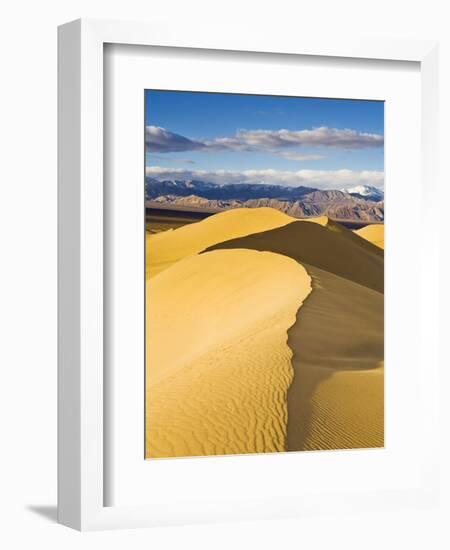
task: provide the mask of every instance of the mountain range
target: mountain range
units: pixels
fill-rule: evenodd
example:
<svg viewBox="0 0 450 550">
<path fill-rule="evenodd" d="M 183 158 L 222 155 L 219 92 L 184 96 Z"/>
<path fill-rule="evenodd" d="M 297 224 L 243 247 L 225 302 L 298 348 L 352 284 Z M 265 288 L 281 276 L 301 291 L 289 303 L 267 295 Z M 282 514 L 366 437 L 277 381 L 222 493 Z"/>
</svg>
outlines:
<svg viewBox="0 0 450 550">
<path fill-rule="evenodd" d="M 226 184 L 220 185 L 197 180 L 159 180 L 152 178 L 146 178 L 146 199 L 153 206 L 173 207 L 177 209 L 187 208 L 214 212 L 231 208 L 248 207 L 271 207 L 298 218 L 326 215 L 333 219 L 369 222 L 382 222 L 384 218 L 384 192 L 374 187 L 361 185 L 343 190 L 321 190 L 305 186 L 291 187 L 276 185 L 252 184 Z"/>
</svg>

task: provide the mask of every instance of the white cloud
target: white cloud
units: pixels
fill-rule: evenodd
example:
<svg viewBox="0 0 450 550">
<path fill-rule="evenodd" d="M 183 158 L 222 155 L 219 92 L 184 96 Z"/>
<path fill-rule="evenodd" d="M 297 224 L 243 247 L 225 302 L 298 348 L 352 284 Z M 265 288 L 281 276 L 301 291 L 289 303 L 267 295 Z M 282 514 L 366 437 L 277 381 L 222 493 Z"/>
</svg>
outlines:
<svg viewBox="0 0 450 550">
<path fill-rule="evenodd" d="M 160 180 L 169 179 L 178 179 L 183 180 L 196 179 L 218 184 L 240 183 L 261 184 L 276 184 L 288 186 L 307 186 L 322 189 L 342 189 L 359 185 L 369 185 L 383 189 L 384 179 L 384 173 L 379 171 L 354 171 L 346 169 L 336 170 L 315 170 L 281 171 L 272 169 L 239 171 L 219 170 L 214 171 L 175 169 L 165 167 L 147 166 L 146 175 Z"/>
<path fill-rule="evenodd" d="M 238 130 L 235 136 L 231 138 L 216 139 L 211 142 L 206 142 L 207 145 L 212 144 L 224 144 L 230 148 L 273 151 L 279 148 L 308 145 L 309 146 L 319 146 L 334 147 L 346 149 L 358 149 L 370 147 L 380 147 L 383 143 L 383 135 L 364 133 L 349 129 L 340 129 L 324 127 L 300 130 L 288 130 L 284 129 L 276 130 Z"/>
<path fill-rule="evenodd" d="M 207 140 L 194 140 L 172 132 L 163 128 L 154 126 L 146 126 L 146 143 L 148 152 L 162 153 L 199 150 L 262 151 L 277 153 L 279 149 L 303 146 L 319 146 L 346 149 L 358 149 L 378 147 L 382 147 L 384 142 L 384 135 L 361 132 L 351 129 L 341 129 L 321 127 L 311 129 L 295 130 L 282 129 L 278 130 L 238 130 L 234 136 L 219 137 Z"/>
<path fill-rule="evenodd" d="M 283 152 L 281 151 L 277 151 L 276 154 L 290 160 L 300 161 L 304 161 L 319 160 L 324 158 L 324 155 L 316 154 L 304 154 L 294 151 L 287 151 Z"/>
<path fill-rule="evenodd" d="M 167 156 L 162 155 L 164 154 L 152 154 L 151 157 L 152 160 L 162 160 L 171 162 L 179 164 L 195 164 L 195 161 L 185 158 L 178 158 Z"/>
<path fill-rule="evenodd" d="M 152 126 L 147 126 L 145 139 L 146 141 L 146 147 L 149 152 L 158 153 L 178 152 L 198 150 L 204 148 L 204 144 L 190 139 L 160 127 Z"/>
</svg>

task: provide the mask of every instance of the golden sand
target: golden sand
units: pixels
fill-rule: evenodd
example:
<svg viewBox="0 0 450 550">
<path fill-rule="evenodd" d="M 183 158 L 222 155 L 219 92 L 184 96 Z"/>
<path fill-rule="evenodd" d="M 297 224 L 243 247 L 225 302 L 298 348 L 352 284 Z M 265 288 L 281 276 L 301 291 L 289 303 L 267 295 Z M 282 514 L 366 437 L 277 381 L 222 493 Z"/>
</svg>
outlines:
<svg viewBox="0 0 450 550">
<path fill-rule="evenodd" d="M 360 229 L 353 231 L 358 235 L 363 238 L 372 243 L 380 248 L 384 249 L 384 224 L 371 224 Z"/>
<path fill-rule="evenodd" d="M 288 392 L 288 450 L 336 449 L 366 447 L 380 447 L 384 445 L 384 381 L 382 364 L 384 352 L 383 294 L 361 285 L 306 264 L 305 266 L 313 281 L 313 291 L 298 314 L 296 323 L 290 328 L 288 344 L 295 354 L 292 360 L 295 375 Z"/>
<path fill-rule="evenodd" d="M 384 383 L 383 370 L 380 366 L 384 355 L 383 253 L 345 228 L 330 222 L 330 226 L 296 223 L 260 234 L 251 235 L 216 245 L 214 249 L 243 248 L 270 251 L 288 256 L 303 264 L 311 278 L 313 290 L 298 313 L 296 322 L 289 330 L 288 344 L 294 353 L 292 361 L 295 375 L 288 391 L 288 425 L 287 450 L 303 450 L 366 447 L 379 447 L 384 445 Z"/>
<path fill-rule="evenodd" d="M 205 219 L 199 222 L 184 226 L 180 228 L 148 236 L 146 240 L 146 274 L 147 278 L 155 275 L 183 258 L 197 253 L 219 242 L 282 226 L 295 221 L 295 219 L 277 210 L 270 208 L 260 208 L 256 209 L 242 208 L 222 212 Z"/>
<path fill-rule="evenodd" d="M 267 250 L 293 258 L 303 264 L 309 264 L 354 282 L 382 292 L 384 285 L 384 263 L 383 252 L 341 225 L 328 221 L 326 227 L 316 223 L 305 223 L 301 221 L 294 221 L 285 226 L 235 239 L 231 239 L 210 247 L 208 250 L 217 249 L 248 248 L 258 250 Z"/>
<path fill-rule="evenodd" d="M 147 280 L 146 457 L 160 457 L 384 446 L 383 301 L 384 252 L 351 231 L 325 217 L 299 221 L 269 208 L 226 211 L 200 222 L 158 235 L 146 236 L 150 274 Z"/>
<path fill-rule="evenodd" d="M 299 220 L 295 220 L 298 221 L 303 221 L 312 222 L 323 226 L 327 226 L 330 222 L 330 219 L 326 216 L 320 216 L 316 217 L 306 218 Z"/>
<path fill-rule="evenodd" d="M 286 449 L 287 421 L 287 391 L 292 380 L 291 351 L 287 344 L 287 330 L 295 321 L 297 311 L 310 291 L 310 278 L 303 267 L 291 259 L 277 254 L 247 250 L 222 250 L 186 258 L 147 281 L 147 378 L 146 457 L 189 456 L 281 451 Z"/>
</svg>

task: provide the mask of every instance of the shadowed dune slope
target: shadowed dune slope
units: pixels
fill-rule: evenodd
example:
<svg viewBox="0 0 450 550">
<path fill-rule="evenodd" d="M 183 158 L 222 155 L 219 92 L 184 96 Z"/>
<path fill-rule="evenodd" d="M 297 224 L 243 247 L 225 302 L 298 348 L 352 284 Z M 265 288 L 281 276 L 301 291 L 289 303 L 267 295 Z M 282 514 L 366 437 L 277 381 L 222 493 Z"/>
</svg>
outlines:
<svg viewBox="0 0 450 550">
<path fill-rule="evenodd" d="M 286 449 L 287 427 L 287 392 L 293 376 L 291 361 L 292 353 L 287 344 L 287 331 L 295 321 L 298 309 L 311 290 L 311 280 L 304 268 L 293 259 L 276 254 L 245 249 L 213 251 L 185 258 L 146 281 L 148 306 L 146 316 L 147 344 L 146 371 L 146 458 L 282 451 Z"/>
<path fill-rule="evenodd" d="M 294 377 L 288 392 L 288 417 L 287 450 L 331 449 L 384 446 L 384 385 L 383 366 L 384 346 L 383 295 L 380 291 L 383 287 L 383 259 L 381 251 L 344 228 L 323 227 L 312 224 L 293 223 L 286 227 L 219 244 L 216 249 L 237 247 L 271 251 L 284 254 L 302 263 L 311 277 L 313 290 L 297 314 L 296 322 L 289 330 L 288 344 L 293 352 Z"/>
<path fill-rule="evenodd" d="M 298 313 L 296 322 L 289 331 L 288 343 L 294 354 L 292 363 L 295 375 L 288 392 L 288 450 L 336 449 L 362 447 L 381 447 L 384 443 L 384 373 L 383 369 L 384 347 L 384 307 L 383 294 L 310 265 L 304 264 L 313 281 L 313 290 L 304 305 Z"/>
<path fill-rule="evenodd" d="M 146 278 L 151 277 L 183 258 L 197 253 L 215 244 L 226 240 L 251 234 L 256 232 L 265 231 L 291 223 L 295 219 L 277 210 L 270 208 L 262 208 L 256 209 L 243 208 L 230 210 L 216 214 L 199 222 L 146 237 Z"/>
<path fill-rule="evenodd" d="M 382 293 L 384 286 L 384 265 L 383 252 L 377 247 L 356 235 L 351 231 L 331 221 L 325 226 L 315 223 L 304 223 L 304 221 L 295 221 L 283 227 L 246 236 L 241 238 L 231 239 L 213 246 L 206 250 L 219 249 L 246 248 L 257 250 L 267 250 L 288 256 L 301 263 L 309 264 Z"/>
<path fill-rule="evenodd" d="M 382 249 L 384 249 L 384 224 L 371 224 L 360 229 L 353 231 L 358 235 Z"/>
</svg>

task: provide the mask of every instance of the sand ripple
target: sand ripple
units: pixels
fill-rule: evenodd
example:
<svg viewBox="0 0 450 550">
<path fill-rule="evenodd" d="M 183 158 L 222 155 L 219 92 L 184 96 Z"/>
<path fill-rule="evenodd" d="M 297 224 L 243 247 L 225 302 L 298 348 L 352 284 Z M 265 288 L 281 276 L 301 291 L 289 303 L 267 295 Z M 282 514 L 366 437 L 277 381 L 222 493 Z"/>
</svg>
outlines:
<svg viewBox="0 0 450 550">
<path fill-rule="evenodd" d="M 222 250 L 185 258 L 147 281 L 148 304 L 147 313 L 147 378 L 146 457 L 189 456 L 281 451 L 286 449 L 287 425 L 287 392 L 293 376 L 291 361 L 292 353 L 287 344 L 287 330 L 295 321 L 297 310 L 311 290 L 310 278 L 303 267 L 291 259 L 274 253 L 249 250 Z"/>
<path fill-rule="evenodd" d="M 313 290 L 298 313 L 296 322 L 289 330 L 289 345 L 294 353 L 292 361 L 295 375 L 288 391 L 288 417 L 287 450 L 337 449 L 361 447 L 379 447 L 384 445 L 384 374 L 383 370 L 384 340 L 383 251 L 332 222 L 323 226 L 311 223 L 295 222 L 284 227 L 217 244 L 213 249 L 226 249 L 238 247 L 284 254 L 302 263 L 312 278 Z"/>
<path fill-rule="evenodd" d="M 384 355 L 383 296 L 384 264 L 380 225 L 367 236 L 347 230 L 323 217 L 306 224 L 271 209 L 252 209 L 241 209 L 218 214 L 201 222 L 149 237 L 147 243 L 147 332 L 146 457 L 163 457 L 383 446 L 384 441 Z"/>
</svg>

